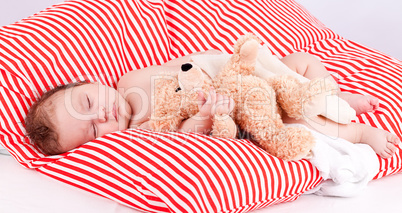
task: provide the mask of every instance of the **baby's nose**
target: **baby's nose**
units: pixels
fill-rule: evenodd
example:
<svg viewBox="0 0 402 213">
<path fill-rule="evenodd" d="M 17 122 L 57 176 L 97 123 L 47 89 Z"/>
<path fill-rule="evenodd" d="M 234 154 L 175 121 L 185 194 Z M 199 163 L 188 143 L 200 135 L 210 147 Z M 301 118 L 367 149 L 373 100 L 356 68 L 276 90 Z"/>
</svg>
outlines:
<svg viewBox="0 0 402 213">
<path fill-rule="evenodd" d="M 99 122 L 106 122 L 107 120 L 106 111 L 105 107 L 101 106 L 99 106 L 98 119 Z"/>
<path fill-rule="evenodd" d="M 107 112 L 105 107 L 103 106 L 99 106 L 98 112 L 98 116 L 97 118 L 98 122 L 103 123 L 103 122 L 107 122 L 113 115 L 113 111 L 111 110 L 110 110 Z"/>
</svg>

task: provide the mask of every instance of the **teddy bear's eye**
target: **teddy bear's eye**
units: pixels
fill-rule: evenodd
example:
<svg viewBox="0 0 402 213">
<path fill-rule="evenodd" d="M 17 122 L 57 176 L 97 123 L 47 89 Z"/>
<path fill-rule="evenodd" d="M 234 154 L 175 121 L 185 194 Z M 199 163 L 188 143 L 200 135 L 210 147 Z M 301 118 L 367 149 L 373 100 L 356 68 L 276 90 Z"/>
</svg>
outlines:
<svg viewBox="0 0 402 213">
<path fill-rule="evenodd" d="M 181 90 L 181 88 L 179 87 L 174 91 L 177 92 Z"/>
</svg>

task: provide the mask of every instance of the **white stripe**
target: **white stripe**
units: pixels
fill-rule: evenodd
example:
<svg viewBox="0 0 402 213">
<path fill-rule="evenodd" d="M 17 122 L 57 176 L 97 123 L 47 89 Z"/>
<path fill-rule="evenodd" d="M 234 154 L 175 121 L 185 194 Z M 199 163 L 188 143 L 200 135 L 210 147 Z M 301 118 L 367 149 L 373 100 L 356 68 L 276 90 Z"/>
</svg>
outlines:
<svg viewBox="0 0 402 213">
<path fill-rule="evenodd" d="M 151 32 L 155 32 L 155 35 L 157 40 L 155 42 L 152 38 L 150 41 L 152 42 L 151 45 L 152 47 L 162 46 L 160 48 L 162 52 L 157 52 L 156 56 L 157 56 L 159 61 L 163 62 L 164 61 L 162 56 L 165 55 L 166 57 L 169 53 L 165 51 L 170 48 L 162 45 L 168 44 L 169 43 L 167 39 L 168 38 L 166 26 L 162 26 L 158 24 L 154 25 L 152 24 L 150 29 L 147 28 L 145 29 L 150 30 L 145 33 L 150 34 Z M 159 22 L 156 20 L 160 20 L 160 22 L 165 23 L 165 21 L 163 15 L 165 14 L 160 14 L 160 11 L 157 12 L 149 10 L 148 7 L 141 8 L 148 13 L 147 16 L 151 15 L 150 16 L 150 19 L 154 20 L 156 21 L 154 22 Z M 146 3 L 150 4 L 150 2 L 144 1 L 139 1 L 143 4 L 147 4 Z M 154 65 L 157 61 L 153 57 L 153 63 Z M 162 37 L 158 34 L 162 34 L 163 37 Z M 153 47 L 152 49 L 149 50 L 153 50 Z M 154 7 L 153 4 L 152 7 Z M 146 15 L 145 12 L 144 15 Z"/>
<path fill-rule="evenodd" d="M 73 162 L 68 164 L 74 165 L 89 172 L 91 172 L 91 176 L 97 179 L 102 178 L 115 184 L 123 188 L 138 197 L 139 197 L 148 203 L 152 205 L 159 206 L 163 206 L 160 202 L 154 201 L 151 199 L 149 200 L 142 195 L 144 194 L 155 197 L 155 195 L 141 186 L 133 185 L 127 185 L 117 180 L 105 175 L 91 167 L 77 163 L 75 163 Z M 114 166 L 113 171 L 108 170 L 113 173 L 117 176 L 123 179 L 128 183 L 135 184 L 131 180 L 121 175 L 120 176 L 120 172 L 124 170 L 123 167 L 108 159 L 108 156 L 101 155 L 88 149 L 88 152 L 110 163 Z M 101 168 L 109 168 L 105 165 L 84 155 L 71 155 Z M 113 188 L 111 191 L 117 194 L 123 198 L 129 200 L 134 198 L 130 196 Z M 130 171 L 125 170 L 124 174 L 130 174 Z M 107 185 L 108 183 L 102 181 L 102 185 Z M 107 149 L 106 147 L 100 146 L 98 147 L 102 148 Z M 145 206 L 141 206 L 142 208 L 146 208 Z M 118 157 L 122 159 L 122 156 Z M 113 150 L 108 149 L 109 151 Z"/>
<path fill-rule="evenodd" d="M 149 59 L 146 53 L 145 52 L 153 48 L 150 44 L 146 43 L 144 45 L 146 46 L 141 46 L 141 42 L 140 42 L 139 38 L 148 38 L 150 34 L 151 34 L 150 29 L 144 29 L 140 27 L 142 26 L 146 26 L 146 24 L 147 20 L 143 19 L 142 18 L 141 25 L 137 23 L 138 22 L 133 22 L 134 28 L 139 32 L 138 37 L 137 35 L 133 30 L 133 29 L 128 28 L 127 30 L 131 35 L 135 35 L 130 39 L 134 39 L 132 40 L 127 40 L 131 42 L 127 42 L 131 50 L 135 50 L 134 46 L 138 46 L 138 48 L 140 51 L 139 53 L 135 52 L 133 52 L 133 54 L 137 59 L 144 58 L 146 63 L 151 60 L 152 64 L 156 62 L 154 58 Z M 138 2 L 129 1 L 130 6 L 133 11 L 134 9 L 134 14 L 128 13 L 127 15 L 129 20 L 136 20 L 134 16 L 138 16 L 143 15 L 143 11 L 138 11 L 137 6 L 141 8 L 140 4 L 138 6 L 132 4 L 138 4 Z M 150 65 L 151 64 L 141 64 L 141 60 L 137 60 L 140 65 L 139 69 Z"/>
<path fill-rule="evenodd" d="M 155 173 L 161 177 L 165 177 L 163 180 L 167 182 L 170 185 L 166 185 L 158 179 L 153 176 L 147 177 L 151 180 L 156 183 L 164 189 L 169 194 L 175 194 L 171 191 L 171 187 L 175 189 L 182 195 L 188 198 L 192 197 L 184 190 L 180 188 L 177 183 L 182 183 L 190 188 L 194 192 L 196 190 L 193 185 L 189 183 L 178 174 L 174 171 L 186 171 L 179 162 L 177 162 L 169 156 L 174 156 L 179 157 L 181 154 L 174 151 L 167 147 L 163 147 L 166 151 L 160 150 L 154 146 L 146 143 L 141 143 L 141 139 L 135 138 L 131 138 L 131 140 L 135 140 L 138 144 L 139 143 L 169 160 L 170 163 L 174 164 L 175 168 L 170 169 L 171 175 L 178 178 L 177 182 L 175 180 L 167 179 L 164 174 L 147 161 L 144 159 L 139 158 L 137 159 L 144 168 L 151 168 Z M 112 137 L 126 143 L 127 145 L 133 144 L 132 148 L 134 148 L 140 153 L 144 153 L 156 163 L 164 168 L 169 168 L 163 161 L 145 150 L 141 149 L 140 147 L 134 146 L 134 142 L 120 138 L 116 138 L 115 136 L 110 136 Z M 143 174 L 146 174 L 142 167 L 137 167 L 140 165 L 135 165 L 131 162 L 126 160 L 121 157 L 124 163 L 132 168 Z M 118 144 L 114 143 L 117 149 L 129 153 L 129 150 L 126 149 Z M 188 171 L 186 172 L 190 175 L 194 177 L 190 178 L 195 181 L 198 185 L 202 184 Z M 181 207 L 185 207 L 189 212 L 190 208 L 186 206 L 188 204 L 177 201 L 177 202 L 181 203 Z M 151 189 L 158 196 L 164 195 L 156 190 L 158 189 Z M 163 199 L 170 206 L 174 206 L 169 200 Z M 197 209 L 197 212 L 203 210 Z M 196 198 L 201 200 L 201 197 Z M 198 207 L 195 204 L 194 207 Z M 184 159 L 183 155 L 181 158 Z M 152 138 L 149 139 L 152 140 Z"/>
<path fill-rule="evenodd" d="M 13 63 L 17 64 L 18 67 L 15 67 L 15 70 L 20 70 L 24 72 L 24 78 L 29 76 L 28 73 L 29 71 L 34 70 L 35 70 L 29 60 L 25 60 L 23 61 L 26 65 L 28 68 L 28 70 L 25 70 L 20 59 L 22 59 L 26 57 L 20 54 L 22 53 L 19 52 L 21 52 L 26 55 L 30 55 L 23 49 L 25 48 L 22 47 L 18 49 L 19 51 L 14 51 L 12 50 L 14 49 L 7 44 L 3 43 L 1 44 L 5 46 L 5 48 L 15 54 L 18 58 L 15 58 L 7 53 L 9 52 L 7 51 L 6 50 L 4 54 L 8 56 L 11 59 L 9 60 L 2 59 L 4 63 L 11 67 L 14 67 Z M 36 72 L 32 72 L 33 75 L 35 79 L 39 79 L 39 77 L 37 73 Z M 40 88 L 44 88 L 44 86 L 42 82 L 38 81 L 38 84 L 42 87 Z M 24 42 L 19 38 L 16 39 L 23 43 L 29 46 L 26 42 Z M 21 45 L 15 44 L 16 46 L 20 46 Z M 18 73 L 19 72 L 15 73 L 18 74 Z"/>
<path fill-rule="evenodd" d="M 122 200 L 118 200 L 118 199 L 102 191 L 87 184 L 77 180 L 50 170 L 46 169 L 45 167 L 41 167 L 39 170 L 44 173 L 47 174 L 55 176 L 68 182 L 70 182 L 80 186 L 88 190 L 92 191 L 112 200 L 119 202 L 124 203 Z M 121 193 L 113 188 L 109 187 L 108 185 L 101 182 L 99 180 L 87 175 L 61 166 L 56 164 L 54 164 L 50 165 L 54 168 L 61 170 L 70 174 L 78 176 L 85 179 L 98 186 L 108 189 L 117 194 L 118 194 L 120 197 Z M 134 199 L 129 197 L 126 197 L 128 201 L 132 202 L 139 206 L 145 210 L 153 211 L 152 210 L 154 209 L 150 209 L 145 205 L 137 200 Z M 74 165 L 75 163 L 70 161 L 64 160 L 62 161 L 64 161 L 70 165 L 78 166 L 80 165 Z M 127 204 L 125 205 L 130 205 L 130 203 L 126 203 Z"/>
</svg>

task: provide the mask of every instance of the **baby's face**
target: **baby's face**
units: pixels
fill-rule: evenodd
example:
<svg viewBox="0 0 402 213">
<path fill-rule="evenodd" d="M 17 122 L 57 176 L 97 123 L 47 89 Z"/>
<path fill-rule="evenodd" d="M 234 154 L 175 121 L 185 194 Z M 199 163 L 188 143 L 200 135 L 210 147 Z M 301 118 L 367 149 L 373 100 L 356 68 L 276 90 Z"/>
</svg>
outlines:
<svg viewBox="0 0 402 213">
<path fill-rule="evenodd" d="M 66 89 L 56 96 L 53 102 L 55 110 L 52 119 L 59 137 L 60 151 L 65 152 L 75 148 L 102 135 L 116 131 L 127 129 L 131 115 L 131 108 L 122 96 L 113 88 L 96 83 L 92 83 Z"/>
</svg>

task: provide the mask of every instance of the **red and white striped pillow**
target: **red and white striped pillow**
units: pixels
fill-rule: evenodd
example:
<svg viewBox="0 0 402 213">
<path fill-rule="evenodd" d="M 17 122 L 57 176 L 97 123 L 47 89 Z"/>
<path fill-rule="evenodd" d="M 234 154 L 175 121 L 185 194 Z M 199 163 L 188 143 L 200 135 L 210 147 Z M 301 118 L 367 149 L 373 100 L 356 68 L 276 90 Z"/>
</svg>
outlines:
<svg viewBox="0 0 402 213">
<path fill-rule="evenodd" d="M 194 52 L 214 48 L 231 53 L 233 43 L 242 34 L 252 32 L 260 37 L 276 55 L 282 56 L 298 51 L 308 52 L 321 58 L 328 70 L 333 73 L 343 90 L 377 96 L 381 101 L 382 113 L 369 113 L 359 116 L 359 122 L 382 128 L 401 135 L 401 90 L 402 62 L 343 38 L 324 26 L 294 1 L 211 1 L 125 0 L 115 1 L 77 0 L 62 3 L 14 24 L 0 28 L 0 82 L 1 120 L 0 141 L 21 165 L 38 171 L 63 182 L 111 199 L 128 206 L 148 212 L 243 212 L 282 202 L 294 200 L 302 193 L 318 185 L 322 180 L 315 168 L 308 161 L 285 162 L 269 155 L 245 140 L 218 139 L 191 133 L 158 133 L 141 130 L 127 130 L 106 135 L 84 145 L 72 152 L 56 156 L 45 156 L 32 146 L 24 135 L 23 120 L 29 107 L 42 92 L 59 84 L 86 79 L 114 86 L 122 75 L 131 70 L 165 62 L 170 59 Z M 381 168 L 376 178 L 396 173 L 401 170 L 401 150 L 390 160 L 379 159 Z"/>
</svg>

